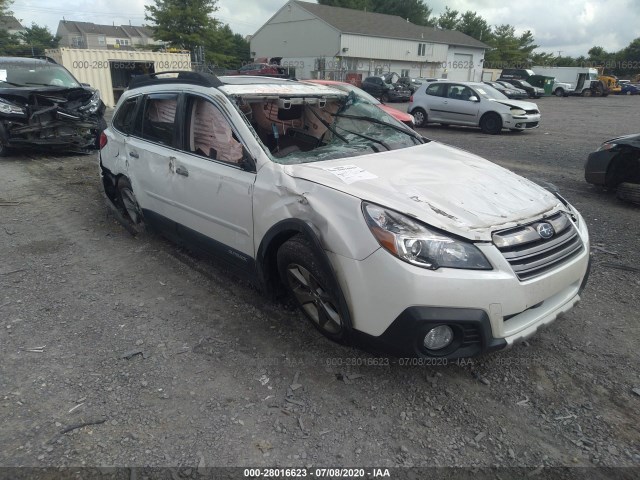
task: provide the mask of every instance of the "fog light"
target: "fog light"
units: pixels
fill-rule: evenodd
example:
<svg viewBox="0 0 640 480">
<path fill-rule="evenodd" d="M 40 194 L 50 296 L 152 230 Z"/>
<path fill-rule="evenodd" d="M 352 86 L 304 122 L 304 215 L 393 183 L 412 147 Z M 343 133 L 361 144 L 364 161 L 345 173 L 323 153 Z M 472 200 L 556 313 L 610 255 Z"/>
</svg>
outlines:
<svg viewBox="0 0 640 480">
<path fill-rule="evenodd" d="M 426 335 L 424 339 L 423 343 L 426 348 L 430 350 L 439 350 L 444 348 L 451 344 L 453 340 L 454 336 L 453 331 L 449 326 L 445 325 L 441 325 L 434 328 L 429 331 Z"/>
</svg>

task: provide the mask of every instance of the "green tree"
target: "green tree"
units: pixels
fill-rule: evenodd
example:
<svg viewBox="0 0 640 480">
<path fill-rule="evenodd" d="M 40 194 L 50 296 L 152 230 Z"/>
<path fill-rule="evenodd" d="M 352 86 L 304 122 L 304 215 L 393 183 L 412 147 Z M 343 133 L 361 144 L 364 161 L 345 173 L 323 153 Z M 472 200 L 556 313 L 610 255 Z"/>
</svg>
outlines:
<svg viewBox="0 0 640 480">
<path fill-rule="evenodd" d="M 485 56 L 485 65 L 489 68 L 513 68 L 522 67 L 530 64 L 533 52 L 538 46 L 534 44 L 534 38 L 532 33 L 528 30 L 518 37 L 515 33 L 515 27 L 507 24 L 495 26 L 492 38 L 487 42 L 492 48 Z"/>
<path fill-rule="evenodd" d="M 492 28 L 483 17 L 479 16 L 476 12 L 466 11 L 459 19 L 456 29 L 476 39 L 486 43 L 490 41 L 492 37 Z"/>
<path fill-rule="evenodd" d="M 11 5 L 13 4 L 13 0 L 0 0 L 0 15 L 4 16 L 8 15 L 12 15 L 13 13 L 10 9 Z"/>
<path fill-rule="evenodd" d="M 173 47 L 194 51 L 195 47 L 209 44 L 215 36 L 218 23 L 212 16 L 218 9 L 216 0 L 154 0 L 155 5 L 145 6 L 145 20 L 152 23 L 148 26 L 152 29 L 155 39 L 167 42 Z"/>
<path fill-rule="evenodd" d="M 452 30 L 457 30 L 460 22 L 459 12 L 457 10 L 453 10 L 448 7 L 445 7 L 445 11 L 439 15 L 437 22 L 437 26 L 443 29 Z"/>
<path fill-rule="evenodd" d="M 59 43 L 60 37 L 53 35 L 46 26 L 42 27 L 34 23 L 32 23 L 31 27 L 26 27 L 24 32 L 17 33 L 17 37 L 22 41 L 21 49 L 26 50 L 25 54 L 32 55 L 44 55 L 46 49 L 50 49 L 57 48 Z"/>
</svg>

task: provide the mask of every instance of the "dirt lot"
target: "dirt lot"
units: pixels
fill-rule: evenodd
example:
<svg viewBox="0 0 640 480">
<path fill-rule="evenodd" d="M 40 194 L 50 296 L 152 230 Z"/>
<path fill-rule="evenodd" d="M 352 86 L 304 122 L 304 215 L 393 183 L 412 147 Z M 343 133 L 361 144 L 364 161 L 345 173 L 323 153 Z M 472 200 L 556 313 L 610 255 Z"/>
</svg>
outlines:
<svg viewBox="0 0 640 480">
<path fill-rule="evenodd" d="M 545 98 L 537 101 L 543 114 L 542 127 L 534 131 L 488 136 L 475 129 L 430 127 L 421 131 L 427 136 L 479 154 L 528 177 L 551 181 L 584 214 L 594 243 L 591 280 L 578 307 L 525 344 L 504 352 L 441 367 L 402 366 L 392 358 L 387 366 L 366 366 L 373 356 L 326 341 L 299 314 L 269 300 L 215 265 L 193 256 L 155 235 L 133 238 L 109 215 L 100 193 L 95 156 L 53 156 L 30 153 L 0 159 L 0 466 L 181 466 L 180 475 L 195 474 L 197 466 L 433 466 L 502 467 L 585 466 L 640 467 L 640 371 L 638 364 L 640 286 L 639 209 L 583 182 L 585 156 L 603 140 L 638 129 L 639 96 L 601 98 Z"/>
</svg>

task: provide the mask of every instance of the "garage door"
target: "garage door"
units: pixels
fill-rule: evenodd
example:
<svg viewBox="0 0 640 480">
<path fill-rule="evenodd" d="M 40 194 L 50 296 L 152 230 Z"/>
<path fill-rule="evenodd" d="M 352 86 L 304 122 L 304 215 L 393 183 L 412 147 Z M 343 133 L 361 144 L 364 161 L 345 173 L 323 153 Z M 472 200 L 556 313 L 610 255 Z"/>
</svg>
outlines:
<svg viewBox="0 0 640 480">
<path fill-rule="evenodd" d="M 453 80 L 460 81 L 469 81 L 471 77 L 471 70 L 473 66 L 473 56 L 470 54 L 459 54 L 455 53 L 454 56 L 454 60 L 452 64 L 448 66 L 448 78 Z"/>
</svg>

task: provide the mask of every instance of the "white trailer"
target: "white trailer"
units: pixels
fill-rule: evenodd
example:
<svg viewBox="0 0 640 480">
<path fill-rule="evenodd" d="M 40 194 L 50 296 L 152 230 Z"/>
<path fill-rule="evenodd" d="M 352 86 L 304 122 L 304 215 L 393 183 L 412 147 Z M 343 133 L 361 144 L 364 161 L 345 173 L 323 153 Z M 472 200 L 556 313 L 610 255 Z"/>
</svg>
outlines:
<svg viewBox="0 0 640 480">
<path fill-rule="evenodd" d="M 555 78 L 557 82 L 567 83 L 571 85 L 574 94 L 579 95 L 591 95 L 592 89 L 592 83 L 598 82 L 598 72 L 596 68 L 584 67 L 561 67 L 539 66 L 532 67 L 536 74 Z"/>
</svg>

